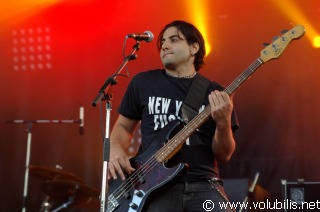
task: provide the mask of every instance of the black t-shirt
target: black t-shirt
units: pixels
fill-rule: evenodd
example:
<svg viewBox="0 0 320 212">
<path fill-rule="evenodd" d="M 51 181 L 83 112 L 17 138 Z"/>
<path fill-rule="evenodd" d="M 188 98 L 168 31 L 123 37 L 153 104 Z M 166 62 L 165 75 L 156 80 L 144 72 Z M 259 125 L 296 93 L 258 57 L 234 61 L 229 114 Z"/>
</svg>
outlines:
<svg viewBox="0 0 320 212">
<path fill-rule="evenodd" d="M 141 145 L 138 154 L 146 150 L 151 143 L 162 128 L 170 122 L 176 120 L 181 120 L 181 108 L 194 78 L 179 78 L 168 76 L 163 69 L 158 69 L 139 73 L 133 77 L 121 102 L 118 112 L 122 115 L 130 119 L 141 120 Z M 170 160 L 170 164 L 174 164 L 180 162 L 188 164 L 189 167 L 180 180 L 191 181 L 202 179 L 208 179 L 214 177 L 219 177 L 217 162 L 213 154 L 211 146 L 216 126 L 214 120 L 210 117 L 183 145 L 179 152 Z M 222 86 L 215 82 L 211 82 L 202 105 L 199 110 L 201 112 L 209 103 L 207 96 L 214 90 L 225 90 Z M 235 111 L 233 111 L 232 118 L 232 131 L 238 130 L 238 123 Z"/>
</svg>

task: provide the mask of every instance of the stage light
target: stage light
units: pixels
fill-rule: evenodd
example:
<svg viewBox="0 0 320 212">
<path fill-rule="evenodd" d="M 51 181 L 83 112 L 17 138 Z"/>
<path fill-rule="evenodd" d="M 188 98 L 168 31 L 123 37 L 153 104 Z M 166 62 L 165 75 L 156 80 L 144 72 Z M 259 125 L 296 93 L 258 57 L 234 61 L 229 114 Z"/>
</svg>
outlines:
<svg viewBox="0 0 320 212">
<path fill-rule="evenodd" d="M 320 48 L 320 36 L 316 36 L 314 39 L 313 44 L 315 48 Z"/>
<path fill-rule="evenodd" d="M 50 27 L 46 26 L 44 27 L 40 27 L 24 29 L 25 28 L 17 29 L 12 30 L 12 45 L 13 59 L 12 57 L 13 63 L 13 70 L 17 71 L 38 70 L 48 70 L 53 68 L 51 62 L 52 58 L 51 51 L 51 46 L 50 42 L 51 40 L 50 31 Z"/>
</svg>

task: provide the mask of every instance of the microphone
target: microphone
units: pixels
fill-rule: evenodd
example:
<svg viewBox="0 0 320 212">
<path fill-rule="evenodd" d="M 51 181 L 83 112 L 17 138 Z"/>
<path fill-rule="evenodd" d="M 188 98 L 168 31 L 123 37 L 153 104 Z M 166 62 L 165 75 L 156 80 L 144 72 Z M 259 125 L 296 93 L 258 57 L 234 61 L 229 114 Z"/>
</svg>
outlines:
<svg viewBox="0 0 320 212">
<path fill-rule="evenodd" d="M 135 33 L 129 34 L 125 37 L 130 38 L 132 38 L 138 41 L 144 41 L 148 43 L 152 41 L 154 38 L 154 36 L 152 32 L 150 31 L 146 31 L 143 33 Z"/>
<path fill-rule="evenodd" d="M 79 133 L 80 135 L 84 134 L 84 107 L 82 106 L 80 106 L 79 114 L 80 124 L 79 129 Z"/>
</svg>

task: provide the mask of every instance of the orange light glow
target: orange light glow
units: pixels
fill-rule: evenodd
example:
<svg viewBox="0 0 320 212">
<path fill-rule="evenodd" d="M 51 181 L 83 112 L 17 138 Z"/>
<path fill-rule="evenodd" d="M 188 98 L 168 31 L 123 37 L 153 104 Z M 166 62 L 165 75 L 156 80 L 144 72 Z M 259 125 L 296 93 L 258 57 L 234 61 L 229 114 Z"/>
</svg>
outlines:
<svg viewBox="0 0 320 212">
<path fill-rule="evenodd" d="M 320 36 L 316 36 L 314 39 L 314 40 L 313 44 L 315 48 L 320 48 Z"/>
<path fill-rule="evenodd" d="M 62 1 L 60 0 L 2 0 L 0 4 L 0 23 L 2 27 L 5 27 L 12 26 L 24 20 L 25 20 L 48 7 L 49 6 L 56 3 Z"/>
<path fill-rule="evenodd" d="M 190 14 L 192 14 L 192 18 L 193 22 L 202 34 L 204 38 L 205 42 L 206 51 L 206 55 L 208 55 L 209 54 L 211 50 L 211 45 L 210 47 L 207 29 L 207 23 L 205 19 L 207 17 L 207 4 L 206 0 L 202 0 L 200 1 L 186 1 L 186 2 L 188 5 L 189 10 L 191 11 Z"/>
<path fill-rule="evenodd" d="M 274 4 L 278 6 L 281 10 L 282 12 L 286 14 L 288 18 L 292 19 L 292 22 L 293 20 L 295 24 L 304 25 L 306 29 L 306 36 L 310 41 L 314 47 L 319 48 L 319 47 L 316 47 L 316 43 L 318 43 L 317 45 L 319 46 L 319 38 L 319 33 L 317 33 L 315 29 L 310 22 L 305 16 L 293 2 L 289 0 L 280 0 L 282 1 L 277 0 L 273 0 Z"/>
</svg>

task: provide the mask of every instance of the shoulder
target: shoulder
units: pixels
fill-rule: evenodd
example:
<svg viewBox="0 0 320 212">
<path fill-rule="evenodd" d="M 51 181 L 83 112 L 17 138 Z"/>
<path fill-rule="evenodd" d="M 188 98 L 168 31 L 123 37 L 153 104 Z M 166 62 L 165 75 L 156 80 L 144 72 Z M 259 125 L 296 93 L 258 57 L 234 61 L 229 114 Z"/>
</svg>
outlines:
<svg viewBox="0 0 320 212">
<path fill-rule="evenodd" d="M 210 82 L 209 88 L 211 89 L 209 90 L 220 90 L 220 91 L 225 89 L 225 87 L 223 85 L 218 82 L 214 81 L 212 81 L 205 76 L 199 73 L 197 74 L 200 76 L 204 79 L 205 79 Z"/>
<path fill-rule="evenodd" d="M 221 91 L 225 89 L 225 88 L 226 87 L 221 84 L 217 82 L 213 81 L 211 83 L 212 88 L 214 88 L 214 90 L 218 90 Z"/>
</svg>

